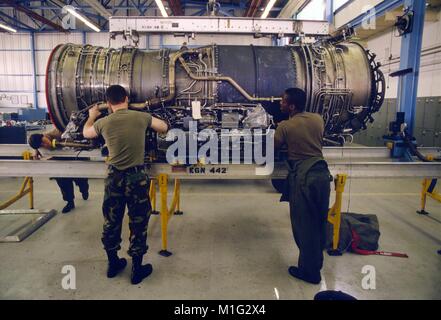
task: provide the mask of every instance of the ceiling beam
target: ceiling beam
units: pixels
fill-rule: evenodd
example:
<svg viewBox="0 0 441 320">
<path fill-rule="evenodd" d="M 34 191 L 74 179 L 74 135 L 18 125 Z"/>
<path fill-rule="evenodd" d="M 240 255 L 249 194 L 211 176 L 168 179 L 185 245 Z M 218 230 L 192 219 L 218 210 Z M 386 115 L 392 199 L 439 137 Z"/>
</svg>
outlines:
<svg viewBox="0 0 441 320">
<path fill-rule="evenodd" d="M 0 18 L 8 24 L 10 24 L 15 28 L 27 31 L 37 31 L 39 30 L 34 27 L 32 27 L 15 18 L 8 15 L 1 11 L 0 12 Z M 12 23 L 5 20 L 7 19 L 13 22 Z"/>
<path fill-rule="evenodd" d="M 0 0 L 0 3 L 3 3 L 9 5 L 19 11 L 24 13 L 30 17 L 31 18 L 41 22 L 42 23 L 50 26 L 56 30 L 61 32 L 68 33 L 69 33 L 69 31 L 65 29 L 60 25 L 53 22 L 47 19 L 33 11 L 27 8 L 22 6 L 15 3 L 15 1 L 7 0 Z"/>
<path fill-rule="evenodd" d="M 292 18 L 295 13 L 296 13 L 309 2 L 312 0 L 291 0 L 287 2 L 287 3 L 280 12 L 277 17 L 277 18 L 281 18 L 288 19 Z"/>
<path fill-rule="evenodd" d="M 262 4 L 263 0 L 252 0 L 249 6 L 245 12 L 244 17 L 255 17 L 256 13 L 257 13 L 259 8 Z"/>
<path fill-rule="evenodd" d="M 107 11 L 107 10 L 99 1 L 95 0 L 82 0 L 91 6 L 98 14 L 107 19 L 111 16 L 110 12 Z"/>
<path fill-rule="evenodd" d="M 171 10 L 174 16 L 184 16 L 184 13 L 181 4 L 180 0 L 168 0 Z"/>
</svg>

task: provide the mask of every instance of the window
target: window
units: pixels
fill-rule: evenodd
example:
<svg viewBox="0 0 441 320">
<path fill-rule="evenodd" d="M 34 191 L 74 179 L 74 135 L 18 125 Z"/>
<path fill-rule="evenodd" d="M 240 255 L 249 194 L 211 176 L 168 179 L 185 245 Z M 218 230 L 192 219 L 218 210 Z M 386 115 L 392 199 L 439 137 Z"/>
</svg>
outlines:
<svg viewBox="0 0 441 320">
<path fill-rule="evenodd" d="M 296 18 L 300 20 L 326 20 L 325 16 L 326 14 L 326 0 L 312 0 L 298 13 Z"/>
</svg>

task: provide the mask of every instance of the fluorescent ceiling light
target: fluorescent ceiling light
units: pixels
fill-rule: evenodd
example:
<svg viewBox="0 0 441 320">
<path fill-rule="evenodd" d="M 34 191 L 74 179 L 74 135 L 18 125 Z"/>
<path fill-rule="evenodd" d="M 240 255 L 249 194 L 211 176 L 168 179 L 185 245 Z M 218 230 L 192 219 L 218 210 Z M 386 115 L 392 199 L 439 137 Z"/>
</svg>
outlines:
<svg viewBox="0 0 441 320">
<path fill-rule="evenodd" d="M 95 31 L 98 32 L 102 31 L 101 30 L 86 18 L 77 12 L 76 11 L 73 7 L 67 6 L 66 7 L 66 11 L 67 11 L 74 16 L 79 19 L 90 28 Z"/>
<path fill-rule="evenodd" d="M 17 32 L 17 30 L 5 25 L 0 23 L 0 28 L 1 28 L 8 31 L 16 33 L 14 32 Z"/>
<path fill-rule="evenodd" d="M 163 4 L 161 0 L 155 0 L 156 4 L 161 12 L 161 13 L 163 17 L 168 17 L 168 15 Z"/>
<path fill-rule="evenodd" d="M 276 1 L 277 0 L 270 0 L 267 5 L 261 17 L 261 19 L 263 19 L 267 18 L 268 15 L 270 11 L 273 7 Z"/>
</svg>

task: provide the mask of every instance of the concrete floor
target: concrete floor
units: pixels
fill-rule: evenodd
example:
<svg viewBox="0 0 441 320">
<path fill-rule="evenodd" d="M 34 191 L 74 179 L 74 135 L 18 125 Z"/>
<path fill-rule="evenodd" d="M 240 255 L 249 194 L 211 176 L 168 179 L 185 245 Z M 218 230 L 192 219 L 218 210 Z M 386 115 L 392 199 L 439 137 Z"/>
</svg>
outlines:
<svg viewBox="0 0 441 320">
<path fill-rule="evenodd" d="M 347 253 L 341 257 L 325 256 L 322 284 L 310 285 L 292 278 L 287 273 L 288 266 L 297 263 L 298 251 L 292 238 L 287 204 L 282 204 L 268 181 L 215 181 L 183 182 L 182 201 L 183 216 L 175 216 L 170 223 L 169 248 L 174 254 L 167 258 L 158 255 L 161 246 L 159 216 L 152 216 L 149 228 L 149 253 L 143 260 L 153 263 L 153 275 L 135 287 L 129 283 L 129 267 L 116 279 L 105 278 L 106 259 L 99 240 L 102 226 L 101 207 L 103 180 L 91 180 L 91 198 L 87 201 L 77 199 L 75 211 L 66 215 L 59 214 L 21 243 L 0 243 L 0 298 L 5 299 L 263 299 L 311 299 L 319 290 L 330 289 L 342 290 L 360 299 L 441 299 L 441 256 L 436 253 L 441 247 L 441 204 L 430 200 L 427 208 L 433 215 L 426 217 L 415 214 L 419 206 L 420 180 L 413 179 L 381 180 L 353 180 L 346 188 L 344 208 L 352 212 L 378 214 L 381 232 L 380 249 L 408 253 L 409 259 L 374 256 L 361 256 Z M 55 182 L 44 179 L 36 179 L 36 207 L 40 209 L 51 208 L 61 209 L 63 204 Z M 73 265 L 76 269 L 76 290 L 64 290 L 60 284 L 64 276 L 61 272 L 63 265 Z M 0 178 L 0 201 L 10 197 L 20 187 L 20 179 Z M 376 268 L 376 290 L 362 289 L 362 267 L 370 264 Z M 123 233 L 124 241 L 122 255 L 126 257 L 128 231 L 126 218 Z M 25 208 L 28 200 L 22 200 L 11 208 Z"/>
</svg>

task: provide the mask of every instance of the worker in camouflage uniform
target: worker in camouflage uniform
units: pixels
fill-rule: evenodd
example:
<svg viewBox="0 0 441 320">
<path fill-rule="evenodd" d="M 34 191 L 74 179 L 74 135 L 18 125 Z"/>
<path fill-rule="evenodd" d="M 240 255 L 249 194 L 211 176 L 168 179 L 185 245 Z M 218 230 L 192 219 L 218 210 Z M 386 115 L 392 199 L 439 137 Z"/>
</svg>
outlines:
<svg viewBox="0 0 441 320">
<path fill-rule="evenodd" d="M 59 177 L 57 178 L 50 178 L 51 180 L 54 179 L 57 183 L 59 187 L 62 194 L 63 199 L 66 203 L 62 210 L 63 214 L 67 213 L 75 209 L 75 204 L 74 183 L 77 185 L 82 195 L 83 200 L 88 200 L 89 196 L 89 186 L 87 178 L 73 178 Z M 34 149 L 33 159 L 36 160 L 40 159 L 42 155 L 38 149 L 41 148 L 49 150 L 53 149 L 52 144 L 52 140 L 61 141 L 62 132 L 55 128 L 45 132 L 43 134 L 37 133 L 31 134 L 28 141 L 29 145 Z"/>
<path fill-rule="evenodd" d="M 277 127 L 274 139 L 276 150 L 284 145 L 288 147 L 288 168 L 289 172 L 287 180 L 285 193 L 282 197 L 282 201 L 289 201 L 291 222 L 294 238 L 299 250 L 298 267 L 292 266 L 288 270 L 291 276 L 313 284 L 318 284 L 321 280 L 320 271 L 323 265 L 323 252 L 326 240 L 326 228 L 330 191 L 330 174 L 327 164 L 322 155 L 322 146 L 324 130 L 324 122 L 320 114 L 305 112 L 306 95 L 303 90 L 296 88 L 286 89 L 281 102 L 281 112 L 289 114 L 289 120 L 283 121 Z"/>
<path fill-rule="evenodd" d="M 118 257 L 117 252 L 120 248 L 122 223 L 126 205 L 128 209 L 130 236 L 130 244 L 128 253 L 132 258 L 132 269 L 131 280 L 132 284 L 137 284 L 150 275 L 152 271 L 151 264 L 142 265 L 143 256 L 147 251 L 147 228 L 150 216 L 151 206 L 148 193 L 149 189 L 149 182 L 144 165 L 145 135 L 148 127 L 160 133 L 166 133 L 169 127 L 164 121 L 154 117 L 147 113 L 135 111 L 128 109 L 128 97 L 124 88 L 118 85 L 111 85 L 106 91 L 106 98 L 108 107 L 111 112 L 108 116 L 96 121 L 100 114 L 97 105 L 89 110 L 89 117 L 83 129 L 83 135 L 87 138 L 95 138 L 101 135 L 105 141 L 109 152 L 108 165 L 108 175 L 105 181 L 104 201 L 102 207 L 104 218 L 102 241 L 108 257 L 108 264 L 107 277 L 112 278 L 125 268 L 127 263 L 126 259 Z"/>
</svg>

